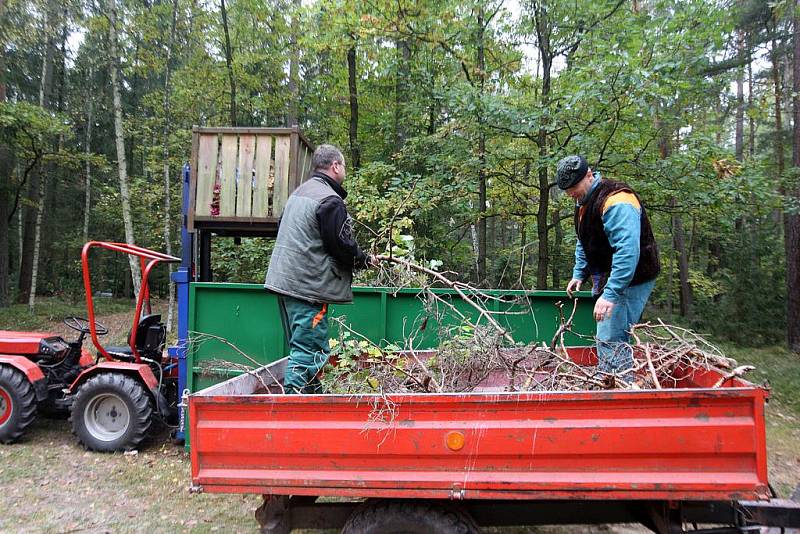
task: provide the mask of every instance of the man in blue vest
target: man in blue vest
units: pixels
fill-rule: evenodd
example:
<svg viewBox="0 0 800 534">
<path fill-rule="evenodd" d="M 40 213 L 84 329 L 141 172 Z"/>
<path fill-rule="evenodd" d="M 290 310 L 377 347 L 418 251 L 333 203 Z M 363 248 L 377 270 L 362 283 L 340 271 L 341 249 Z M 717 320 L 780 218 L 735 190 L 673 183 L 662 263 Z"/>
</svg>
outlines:
<svg viewBox="0 0 800 534">
<path fill-rule="evenodd" d="M 284 381 L 285 393 L 321 393 L 318 371 L 327 363 L 329 353 L 328 330 L 328 305 L 332 303 L 352 303 L 352 275 L 354 270 L 376 264 L 376 260 L 362 251 L 353 236 L 352 223 L 344 202 L 347 194 L 342 185 L 346 173 L 344 157 L 339 149 L 325 143 L 317 148 L 312 157 L 312 175 L 291 194 L 283 211 L 276 241 L 265 280 L 265 288 L 278 294 L 279 307 L 290 351 Z"/>
<path fill-rule="evenodd" d="M 598 370 L 609 373 L 621 373 L 626 381 L 632 381 L 633 356 L 628 346 L 630 327 L 639 321 L 660 269 L 657 245 L 644 206 L 636 193 L 624 183 L 603 179 L 598 172 L 593 172 L 584 157 L 575 155 L 564 158 L 557 164 L 557 186 L 576 201 L 575 222 L 577 237 L 573 275 L 567 287 L 568 294 L 580 289 L 584 281 L 591 277 L 593 295 L 598 296 L 594 309 L 594 316 L 597 321 Z"/>
</svg>

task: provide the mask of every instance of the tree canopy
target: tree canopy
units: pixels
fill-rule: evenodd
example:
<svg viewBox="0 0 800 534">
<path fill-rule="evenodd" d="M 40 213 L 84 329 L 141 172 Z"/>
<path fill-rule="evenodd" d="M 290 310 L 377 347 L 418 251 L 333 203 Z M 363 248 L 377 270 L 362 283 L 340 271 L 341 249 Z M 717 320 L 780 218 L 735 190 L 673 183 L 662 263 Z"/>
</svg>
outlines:
<svg viewBox="0 0 800 534">
<path fill-rule="evenodd" d="M 298 126 L 311 141 L 341 146 L 348 160 L 348 204 L 358 222 L 359 241 L 381 253 L 392 247 L 484 287 L 562 289 L 570 279 L 574 251 L 573 204 L 555 188 L 555 163 L 566 154 L 581 153 L 604 175 L 631 184 L 645 201 L 660 247 L 663 268 L 652 303 L 662 314 L 679 314 L 696 327 L 746 343 L 786 341 L 800 351 L 800 124 L 797 7 L 790 2 L 695 0 L 578 0 L 569 3 L 538 0 L 340 0 L 302 2 L 298 0 L 31 0 L 1 0 L 0 17 L 0 306 L 14 299 L 29 303 L 38 294 L 79 295 L 79 249 L 85 239 L 124 240 L 159 249 L 179 251 L 181 168 L 190 158 L 192 126 Z M 270 254 L 270 242 L 247 239 L 216 244 L 215 271 L 218 280 L 261 281 Z M 127 295 L 136 289 L 125 261 L 105 262 L 97 279 L 114 294 Z M 167 293 L 168 280 L 162 275 L 157 290 Z"/>
</svg>

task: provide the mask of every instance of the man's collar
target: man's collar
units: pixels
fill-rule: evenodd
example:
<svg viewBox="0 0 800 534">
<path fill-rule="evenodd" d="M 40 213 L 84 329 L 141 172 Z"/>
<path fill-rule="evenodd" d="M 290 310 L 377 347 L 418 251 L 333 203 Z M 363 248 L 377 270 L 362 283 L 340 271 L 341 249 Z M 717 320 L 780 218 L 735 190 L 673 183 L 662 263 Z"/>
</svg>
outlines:
<svg viewBox="0 0 800 534">
<path fill-rule="evenodd" d="M 320 171 L 314 171 L 311 177 L 318 177 L 326 181 L 343 200 L 347 197 L 347 193 L 342 186 L 325 173 Z"/>
<path fill-rule="evenodd" d="M 584 205 L 589 199 L 594 191 L 599 185 L 601 180 L 601 176 L 599 171 L 595 171 L 593 174 L 593 178 L 592 183 L 589 189 L 586 194 L 578 203 L 579 207 L 580 206 Z"/>
</svg>

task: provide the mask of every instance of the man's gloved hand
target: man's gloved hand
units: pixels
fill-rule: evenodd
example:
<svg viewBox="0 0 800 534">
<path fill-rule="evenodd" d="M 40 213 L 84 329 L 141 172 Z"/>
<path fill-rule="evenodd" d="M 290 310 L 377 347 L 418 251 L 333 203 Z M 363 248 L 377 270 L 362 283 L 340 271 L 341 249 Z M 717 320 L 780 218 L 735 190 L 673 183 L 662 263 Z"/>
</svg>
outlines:
<svg viewBox="0 0 800 534">
<path fill-rule="evenodd" d="M 602 297 L 597 299 L 594 309 L 594 316 L 595 320 L 599 322 L 604 320 L 610 318 L 612 310 L 615 305 L 614 303 L 607 300 Z"/>
<path fill-rule="evenodd" d="M 568 284 L 566 288 L 567 295 L 571 298 L 574 291 L 579 291 L 583 280 L 575 279 L 573 278 Z"/>
</svg>

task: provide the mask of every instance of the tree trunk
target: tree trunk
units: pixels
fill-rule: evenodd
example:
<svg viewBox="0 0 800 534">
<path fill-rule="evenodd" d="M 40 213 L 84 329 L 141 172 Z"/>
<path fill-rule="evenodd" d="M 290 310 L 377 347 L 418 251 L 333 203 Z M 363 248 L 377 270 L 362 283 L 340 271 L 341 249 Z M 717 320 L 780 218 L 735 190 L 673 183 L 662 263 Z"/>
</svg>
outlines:
<svg viewBox="0 0 800 534">
<path fill-rule="evenodd" d="M 170 108 L 171 86 L 171 63 L 176 31 L 178 0 L 173 0 L 170 36 L 166 52 L 165 67 L 164 96 L 163 101 L 164 121 L 162 134 L 163 144 L 162 151 L 164 187 L 164 237 L 166 253 L 172 256 L 171 225 L 171 198 L 169 141 L 171 117 Z M 172 330 L 173 309 L 175 301 L 175 289 L 174 284 L 168 283 L 169 298 L 166 325 L 166 330 L 169 334 Z M 170 278 L 173 271 L 173 263 L 168 264 Z"/>
<path fill-rule="evenodd" d="M 691 287 L 689 283 L 689 266 L 687 249 L 685 243 L 685 235 L 681 215 L 677 211 L 677 197 L 672 197 L 669 202 L 672 209 L 671 222 L 672 222 L 673 252 L 678 254 L 678 265 L 680 308 L 680 316 L 688 317 L 691 311 L 692 296 Z M 658 143 L 659 155 L 662 160 L 669 158 L 671 151 L 669 128 L 664 125 L 659 116 L 656 116 L 656 128 L 660 130 Z M 671 306 L 671 295 L 670 297 L 670 308 Z"/>
<path fill-rule="evenodd" d="M 547 288 L 547 282 L 549 259 L 548 211 L 549 207 L 549 182 L 548 169 L 540 163 L 538 174 L 539 202 L 536 219 L 537 223 L 538 253 L 537 278 L 537 289 L 543 289 Z M 551 78 L 550 80 L 551 61 L 548 55 L 542 54 L 543 79 L 542 92 L 542 100 L 543 106 L 547 106 L 549 98 Z M 538 133 L 539 154 L 542 160 L 546 159 L 548 151 L 548 142 L 546 129 L 542 126 Z"/>
<path fill-rule="evenodd" d="M 426 132 L 429 136 L 434 134 L 436 127 L 436 118 L 438 106 L 435 94 L 436 84 L 436 73 L 435 69 L 431 64 L 432 51 L 428 50 L 429 65 L 428 66 L 428 75 L 429 79 L 428 88 L 428 121 Z"/>
<path fill-rule="evenodd" d="M 537 288 L 542 289 L 547 288 L 547 282 L 549 259 L 548 211 L 549 207 L 549 179 L 547 167 L 540 162 L 548 158 L 548 138 L 546 126 L 542 125 L 538 130 L 537 141 L 540 159 L 538 174 L 539 204 L 536 217 L 538 245 Z M 544 5 L 535 1 L 534 8 L 537 43 L 542 71 L 542 89 L 540 97 L 541 109 L 547 109 L 549 105 L 549 98 L 551 90 L 551 75 L 553 56 L 549 39 L 551 28 L 547 19 L 547 12 Z"/>
<path fill-rule="evenodd" d="M 351 35 L 353 42 L 347 53 L 349 96 L 350 111 L 349 130 L 349 139 L 353 172 L 360 168 L 360 147 L 358 141 L 358 128 L 359 110 L 357 84 L 356 43 L 356 35 Z"/>
<path fill-rule="evenodd" d="M 397 51 L 397 63 L 395 83 L 395 151 L 401 150 L 407 137 L 407 127 L 405 113 L 405 108 L 408 98 L 407 90 L 410 73 L 410 63 L 411 51 L 410 42 L 406 39 L 399 39 L 396 41 Z"/>
<path fill-rule="evenodd" d="M 9 237 L 9 205 L 11 194 L 10 186 L 11 178 L 16 161 L 16 155 L 9 145 L 9 141 L 0 130 L 0 308 L 7 307 L 9 303 L 9 268 L 10 264 Z M 5 54 L 0 54 L 0 103 L 4 103 L 6 99 L 6 75 Z M 5 17 L 5 0 L 0 0 L 0 17 Z M 0 41 L 0 45 L 5 51 L 5 43 Z"/>
<path fill-rule="evenodd" d="M 23 228 L 23 238 L 21 250 L 20 271 L 18 279 L 18 291 L 17 302 L 26 305 L 29 301 L 34 269 L 34 251 L 36 247 L 37 233 L 38 206 L 42 197 L 40 190 L 43 186 L 44 178 L 41 165 L 37 164 L 32 171 L 30 177 L 27 197 L 28 205 L 25 209 Z M 38 101 L 40 107 L 45 108 L 51 90 L 52 78 L 53 43 L 52 32 L 54 13 L 53 15 L 53 6 L 49 2 L 44 14 L 45 42 L 45 52 L 43 56 Z M 36 142 L 41 143 L 41 138 Z M 35 210 L 33 206 L 37 206 Z"/>
<path fill-rule="evenodd" d="M 800 352 L 800 214 L 785 212 L 785 222 L 786 282 L 787 300 L 787 342 L 790 349 L 795 352 Z M 793 115 L 793 145 L 792 163 L 795 168 L 800 167 L 800 0 L 796 0 L 793 18 L 793 85 L 792 89 Z M 800 198 L 800 191 L 796 186 L 787 194 L 796 199 Z"/>
<path fill-rule="evenodd" d="M 28 307 L 30 312 L 34 311 L 38 274 L 41 239 L 41 233 L 47 189 L 47 180 L 42 180 L 38 202 L 35 224 L 35 233 L 33 251 L 31 278 L 30 288 L 28 296 Z"/>
<path fill-rule="evenodd" d="M 744 79 L 744 70 L 741 67 L 737 69 L 736 88 L 737 86 L 736 98 L 735 136 L 735 157 L 737 161 L 743 162 L 744 137 L 743 133 L 744 113 L 744 99 L 743 95 Z M 744 54 L 744 38 L 743 33 L 739 30 L 737 42 L 739 56 L 742 58 Z"/>
<path fill-rule="evenodd" d="M 120 80 L 118 47 L 116 26 L 117 22 L 117 11 L 116 0 L 109 0 L 109 28 L 110 64 L 114 114 L 115 140 L 117 156 L 117 163 L 121 197 L 122 211 L 126 242 L 131 245 L 135 243 L 133 222 L 130 205 L 130 196 L 128 182 L 121 97 L 121 80 Z M 141 285 L 141 275 L 139 261 L 135 256 L 129 255 L 128 257 L 131 273 L 131 278 L 134 296 L 138 296 Z"/>
<path fill-rule="evenodd" d="M 482 99 L 485 89 L 485 52 L 484 35 L 485 31 L 483 6 L 478 9 L 477 23 L 478 27 L 477 40 L 477 66 L 479 74 L 478 129 L 478 151 L 479 165 L 478 180 L 479 184 L 478 253 L 478 282 L 485 282 L 487 275 L 487 222 L 486 218 L 487 206 L 486 148 L 486 136 L 484 128 L 484 113 L 482 103 Z"/>
<path fill-rule="evenodd" d="M 753 113 L 753 93 L 754 89 L 753 84 L 752 59 L 747 63 L 748 79 L 748 99 L 747 106 L 748 112 L 749 132 L 748 130 L 749 138 L 748 148 L 749 150 L 749 158 L 753 158 L 755 156 L 756 128 L 755 117 Z"/>
<path fill-rule="evenodd" d="M 88 242 L 91 205 L 91 165 L 88 158 L 91 153 L 91 143 L 93 123 L 93 99 L 91 95 L 87 95 L 86 101 L 87 109 L 86 135 L 85 140 L 85 154 L 87 158 L 85 164 L 85 182 L 84 209 L 83 236 L 83 243 Z M 94 76 L 93 66 L 90 66 L 89 75 L 89 79 L 92 80 Z"/>
<path fill-rule="evenodd" d="M 552 288 L 561 288 L 560 267 L 560 255 L 563 238 L 563 232 L 560 215 L 560 210 L 556 209 L 552 214 L 553 218 L 552 225 L 554 229 L 554 233 L 553 254 L 551 259 L 552 265 Z"/>
<path fill-rule="evenodd" d="M 23 229 L 24 225 L 23 216 L 23 210 L 21 206 L 17 206 L 17 233 L 18 231 L 17 250 L 18 256 L 16 260 L 16 266 L 18 270 L 18 275 L 20 274 L 22 267 L 22 258 L 23 236 Z M 19 164 L 17 166 L 17 176 L 20 177 L 21 175 L 21 170 Z"/>
<path fill-rule="evenodd" d="M 230 87 L 230 126 L 237 126 L 236 93 L 236 87 L 232 63 L 232 52 L 230 40 L 227 13 L 225 4 L 225 0 L 220 0 L 220 4 L 225 42 L 225 55 Z"/>
<path fill-rule="evenodd" d="M 290 61 L 288 86 L 290 97 L 287 114 L 286 126 L 290 127 L 298 124 L 299 96 L 299 61 L 300 51 L 298 45 L 298 36 L 300 31 L 299 12 L 301 8 L 301 0 L 293 0 L 293 13 L 291 18 L 290 39 Z"/>
<path fill-rule="evenodd" d="M 780 59 L 778 53 L 776 40 L 772 38 L 770 58 L 772 63 L 772 73 L 774 89 L 775 139 L 774 151 L 775 156 L 778 186 L 778 190 L 782 195 L 786 192 L 783 186 L 783 178 L 785 167 L 785 161 L 783 141 L 782 108 L 782 94 L 780 64 Z M 777 225 L 781 220 L 780 212 L 776 209 L 773 218 Z"/>
<path fill-rule="evenodd" d="M 9 245 L 9 224 L 8 220 L 9 214 L 10 191 L 8 185 L 10 181 L 14 160 L 14 154 L 5 142 L 0 139 L 0 308 L 8 307 L 9 301 L 9 266 L 10 262 Z"/>
<path fill-rule="evenodd" d="M 685 233 L 683 227 L 682 218 L 680 214 L 676 212 L 672 216 L 672 227 L 674 248 L 678 255 L 679 278 L 680 314 L 683 318 L 691 315 L 692 300 L 693 300 L 691 287 L 689 283 L 689 266 L 687 250 L 685 243 Z M 673 208 L 677 204 L 676 200 L 673 196 L 672 202 Z"/>
<path fill-rule="evenodd" d="M 42 178 L 35 225 L 30 289 L 28 297 L 28 307 L 30 312 L 34 312 L 39 270 L 40 253 L 42 244 L 42 229 L 48 190 L 47 176 L 52 173 L 53 169 L 49 164 L 48 171 Z M 59 72 L 59 85 L 56 109 L 59 113 L 63 112 L 63 104 L 66 63 L 67 15 L 65 11 L 63 18 L 60 49 L 61 53 L 61 64 Z M 58 140 L 57 149 L 59 153 L 63 150 L 64 137 L 60 136 Z M 44 107 L 44 93 L 40 90 L 40 106 Z M 46 257 L 51 256 L 46 253 Z"/>
</svg>

